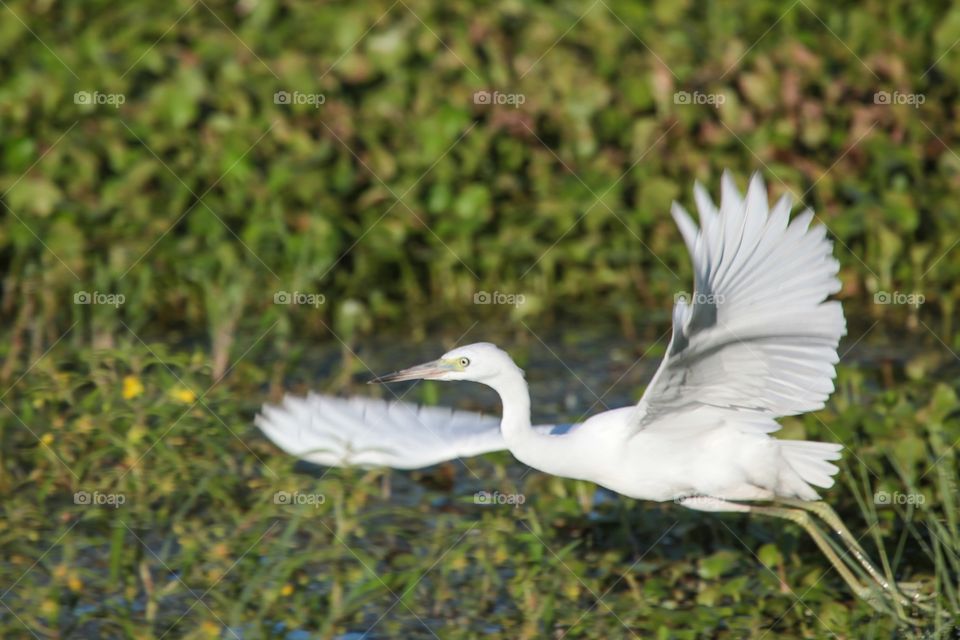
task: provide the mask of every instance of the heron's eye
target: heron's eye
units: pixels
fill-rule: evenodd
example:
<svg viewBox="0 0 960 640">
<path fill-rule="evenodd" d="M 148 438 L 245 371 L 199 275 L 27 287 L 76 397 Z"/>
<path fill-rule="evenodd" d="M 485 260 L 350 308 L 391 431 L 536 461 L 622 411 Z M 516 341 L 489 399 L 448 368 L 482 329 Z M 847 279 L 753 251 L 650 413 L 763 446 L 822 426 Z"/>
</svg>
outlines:
<svg viewBox="0 0 960 640">
<path fill-rule="evenodd" d="M 461 357 L 458 361 L 459 367 L 460 365 L 462 368 L 466 368 L 470 363 L 469 359 L 465 357 Z"/>
</svg>

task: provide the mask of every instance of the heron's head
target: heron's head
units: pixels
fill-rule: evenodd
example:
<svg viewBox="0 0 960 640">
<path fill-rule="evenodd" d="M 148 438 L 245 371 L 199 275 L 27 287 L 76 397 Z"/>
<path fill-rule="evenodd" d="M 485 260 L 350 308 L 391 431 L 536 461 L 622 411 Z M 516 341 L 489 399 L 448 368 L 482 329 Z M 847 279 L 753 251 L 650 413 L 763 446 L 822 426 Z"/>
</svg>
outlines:
<svg viewBox="0 0 960 640">
<path fill-rule="evenodd" d="M 436 360 L 372 379 L 370 383 L 383 383 L 419 379 L 427 379 L 449 381 L 466 380 L 464 381 L 488 382 L 503 373 L 520 371 L 507 353 L 490 343 L 483 342 L 467 345 L 451 350 Z"/>
</svg>

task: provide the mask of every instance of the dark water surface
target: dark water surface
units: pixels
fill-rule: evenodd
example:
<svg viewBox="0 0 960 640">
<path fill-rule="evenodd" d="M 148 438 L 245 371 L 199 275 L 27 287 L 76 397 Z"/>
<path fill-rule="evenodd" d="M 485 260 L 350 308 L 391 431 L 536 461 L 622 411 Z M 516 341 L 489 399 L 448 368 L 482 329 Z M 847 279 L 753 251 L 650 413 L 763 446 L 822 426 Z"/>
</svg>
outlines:
<svg viewBox="0 0 960 640">
<path fill-rule="evenodd" d="M 496 393 L 477 383 L 396 383 L 388 389 L 362 384 L 373 375 L 386 373 L 436 358 L 453 347 L 480 341 L 493 342 L 508 352 L 525 372 L 530 389 L 534 423 L 576 422 L 595 413 L 635 403 L 656 371 L 670 339 L 670 325 L 665 317 L 636 330 L 637 338 L 625 339 L 620 328 L 607 322 L 576 322 L 540 330 L 531 323 L 515 325 L 510 333 L 501 326 L 486 327 L 479 323 L 461 337 L 457 332 L 468 328 L 454 327 L 422 340 L 414 340 L 408 334 L 380 335 L 360 340 L 354 351 L 353 374 L 347 382 L 343 377 L 345 348 L 338 342 L 313 346 L 294 370 L 289 372 L 291 385 L 339 395 L 363 395 L 442 405 L 491 413 L 500 412 Z M 853 367 L 867 373 L 870 383 L 887 384 L 905 378 L 908 367 L 921 366 L 925 373 L 945 373 L 950 369 L 960 370 L 960 358 L 948 348 L 949 341 L 923 327 L 911 333 L 897 323 L 869 318 L 848 309 L 848 333 L 839 346 L 840 367 Z"/>
</svg>

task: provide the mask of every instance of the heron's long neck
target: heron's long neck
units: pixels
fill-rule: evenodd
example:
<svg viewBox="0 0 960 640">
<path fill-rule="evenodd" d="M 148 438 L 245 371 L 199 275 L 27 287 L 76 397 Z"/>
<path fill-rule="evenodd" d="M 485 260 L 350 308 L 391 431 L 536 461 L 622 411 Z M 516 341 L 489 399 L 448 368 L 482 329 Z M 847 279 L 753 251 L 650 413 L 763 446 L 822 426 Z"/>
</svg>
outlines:
<svg viewBox="0 0 960 640">
<path fill-rule="evenodd" d="M 531 422 L 531 404 L 528 386 L 520 369 L 502 374 L 489 385 L 500 395 L 502 406 L 501 432 L 510 451 L 522 462 L 532 467 L 557 475 L 571 476 L 571 468 L 569 460 L 575 453 L 575 448 L 569 436 L 555 436 L 539 432 L 533 429 Z"/>
</svg>

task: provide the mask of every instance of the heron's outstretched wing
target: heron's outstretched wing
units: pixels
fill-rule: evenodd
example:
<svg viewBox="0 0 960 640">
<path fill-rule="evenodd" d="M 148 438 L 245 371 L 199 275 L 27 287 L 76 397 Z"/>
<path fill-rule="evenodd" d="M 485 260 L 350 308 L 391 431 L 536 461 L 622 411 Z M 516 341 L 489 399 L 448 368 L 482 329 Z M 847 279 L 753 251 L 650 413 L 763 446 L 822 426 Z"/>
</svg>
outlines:
<svg viewBox="0 0 960 640">
<path fill-rule="evenodd" d="M 306 398 L 286 395 L 280 405 L 265 405 L 254 421 L 268 438 L 287 453 L 316 464 L 331 466 L 389 467 L 401 469 L 415 469 L 457 458 L 468 457 L 507 448 L 500 432 L 498 418 L 477 413 L 362 397 L 342 398 L 310 393 Z M 541 426 L 539 430 L 558 430 L 551 426 Z"/>
<path fill-rule="evenodd" d="M 847 330 L 840 302 L 825 299 L 839 290 L 838 267 L 824 225 L 809 227 L 814 214 L 810 209 L 789 221 L 791 202 L 786 195 L 770 210 L 764 185 L 758 174 L 752 178 L 744 200 L 728 174 L 723 174 L 721 206 L 719 211 L 699 183 L 694 192 L 702 229 L 698 228 L 684 209 L 675 203 L 672 211 L 692 258 L 695 277 L 694 293 L 688 300 L 680 297 L 673 308 L 673 334 L 666 355 L 638 406 L 635 428 L 646 429 L 668 414 L 677 415 L 703 408 L 731 409 L 756 415 L 758 428 L 767 431 L 778 428 L 772 418 L 820 409 L 833 390 L 838 342 Z"/>
</svg>

